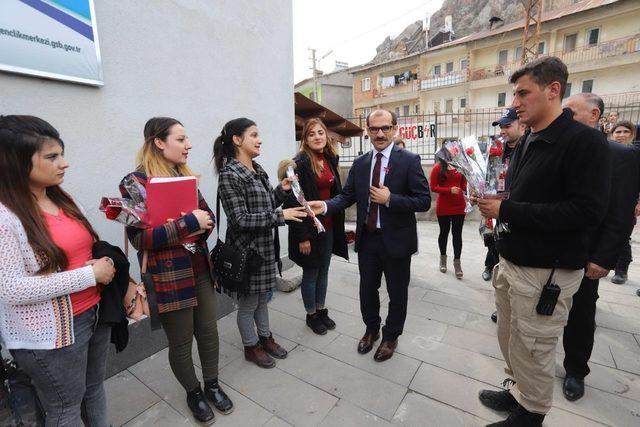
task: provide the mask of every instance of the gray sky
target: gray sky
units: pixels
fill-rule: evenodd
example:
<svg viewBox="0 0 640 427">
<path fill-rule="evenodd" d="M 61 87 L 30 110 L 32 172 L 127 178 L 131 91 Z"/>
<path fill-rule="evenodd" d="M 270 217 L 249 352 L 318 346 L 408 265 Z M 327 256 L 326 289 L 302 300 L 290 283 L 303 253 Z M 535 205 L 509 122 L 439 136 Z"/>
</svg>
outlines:
<svg viewBox="0 0 640 427">
<path fill-rule="evenodd" d="M 376 0 L 293 0 L 294 83 L 312 76 L 309 48 L 316 48 L 318 59 L 332 50 L 331 54 L 318 63 L 318 68 L 325 72 L 333 71 L 336 60 L 346 62 L 351 66 L 365 63 L 375 56 L 377 47 L 389 35 L 394 38 L 410 23 L 423 19 L 427 13 L 438 11 L 444 0 L 406 0 L 400 1 Z"/>
</svg>

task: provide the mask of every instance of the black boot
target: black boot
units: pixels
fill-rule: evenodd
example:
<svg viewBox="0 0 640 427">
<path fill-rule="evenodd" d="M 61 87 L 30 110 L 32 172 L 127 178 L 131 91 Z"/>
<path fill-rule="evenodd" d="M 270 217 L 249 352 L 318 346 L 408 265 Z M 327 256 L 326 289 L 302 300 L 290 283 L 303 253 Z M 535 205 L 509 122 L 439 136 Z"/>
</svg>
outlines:
<svg viewBox="0 0 640 427">
<path fill-rule="evenodd" d="M 205 386 L 204 391 L 205 395 L 213 404 L 216 409 L 225 415 L 233 412 L 234 407 L 232 402 L 226 394 L 221 388 L 219 384 L 217 379 L 210 381 L 205 381 Z"/>
<path fill-rule="evenodd" d="M 211 408 L 205 399 L 205 397 L 199 385 L 196 389 L 187 393 L 187 404 L 193 415 L 196 420 L 206 425 L 211 424 L 215 422 L 215 416 Z"/>
<path fill-rule="evenodd" d="M 509 417 L 505 420 L 487 425 L 486 427 L 541 427 L 545 416 L 544 414 L 530 412 L 520 405 L 518 405 L 516 409 L 510 413 Z"/>
<path fill-rule="evenodd" d="M 580 378 L 567 374 L 563 382 L 563 393 L 566 399 L 570 401 L 575 401 L 583 397 L 584 393 L 584 378 Z"/>
<path fill-rule="evenodd" d="M 505 412 L 510 412 L 514 410 L 518 407 L 518 403 L 508 390 L 499 391 L 489 390 L 482 390 L 479 394 L 479 399 L 483 405 L 496 411 Z"/>
<path fill-rule="evenodd" d="M 318 312 L 312 314 L 306 314 L 306 324 L 311 328 L 313 332 L 319 335 L 323 335 L 327 333 L 327 327 L 322 321 Z"/>
<path fill-rule="evenodd" d="M 321 309 L 317 310 L 318 315 L 319 314 L 320 318 L 323 323 L 327 328 L 327 329 L 331 330 L 335 329 L 336 325 L 334 321 L 328 316 L 328 309 L 324 308 L 326 309 Z"/>
</svg>

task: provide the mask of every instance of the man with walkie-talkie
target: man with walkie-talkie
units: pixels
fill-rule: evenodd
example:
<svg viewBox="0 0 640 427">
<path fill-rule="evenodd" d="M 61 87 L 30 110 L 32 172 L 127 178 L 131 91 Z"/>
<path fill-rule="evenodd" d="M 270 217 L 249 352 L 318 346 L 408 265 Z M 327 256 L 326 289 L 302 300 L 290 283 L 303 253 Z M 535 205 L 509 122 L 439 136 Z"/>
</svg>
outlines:
<svg viewBox="0 0 640 427">
<path fill-rule="evenodd" d="M 565 64 L 556 57 L 544 57 L 528 63 L 510 77 L 515 92 L 512 107 L 516 109 L 520 121 L 529 128 L 517 146 L 512 156 L 506 183 L 510 191 L 509 200 L 479 199 L 478 204 L 483 216 L 500 220 L 497 244 L 500 256 L 499 267 L 493 279 L 498 317 L 498 339 L 507 367 L 506 371 L 515 383 L 511 389 L 499 392 L 484 389 L 480 394 L 481 402 L 492 409 L 509 413 L 508 418 L 494 426 L 540 426 L 552 405 L 555 370 L 555 349 L 568 317 L 573 295 L 579 287 L 588 259 L 588 236 L 590 228 L 598 226 L 608 206 L 610 174 L 608 146 L 603 134 L 574 120 L 571 110 L 563 110 L 561 103 L 567 84 L 568 72 Z"/>
</svg>

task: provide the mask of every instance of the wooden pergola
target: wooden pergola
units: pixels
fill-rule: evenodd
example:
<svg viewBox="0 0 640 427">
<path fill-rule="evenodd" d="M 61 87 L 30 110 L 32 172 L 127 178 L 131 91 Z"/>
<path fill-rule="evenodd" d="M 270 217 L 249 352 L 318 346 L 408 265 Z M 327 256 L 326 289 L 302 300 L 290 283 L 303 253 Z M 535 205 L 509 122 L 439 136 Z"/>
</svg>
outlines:
<svg viewBox="0 0 640 427">
<path fill-rule="evenodd" d="M 345 143 L 348 137 L 362 136 L 363 129 L 346 119 L 323 106 L 306 97 L 297 91 L 294 96 L 295 100 L 295 118 L 296 140 L 300 140 L 303 127 L 307 120 L 314 118 L 319 118 L 328 128 L 329 137 L 338 142 Z"/>
</svg>

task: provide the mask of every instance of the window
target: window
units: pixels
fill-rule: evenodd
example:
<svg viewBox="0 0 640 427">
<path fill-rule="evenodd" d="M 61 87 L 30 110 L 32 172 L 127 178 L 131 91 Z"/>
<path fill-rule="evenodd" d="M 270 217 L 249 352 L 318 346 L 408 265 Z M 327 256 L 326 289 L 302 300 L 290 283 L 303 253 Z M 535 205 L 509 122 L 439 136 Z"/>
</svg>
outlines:
<svg viewBox="0 0 640 427">
<path fill-rule="evenodd" d="M 506 93 L 504 92 L 500 92 L 502 93 L 498 93 L 498 107 L 504 107 L 506 104 Z"/>
<path fill-rule="evenodd" d="M 435 113 L 440 113 L 440 101 L 433 101 L 433 109 Z"/>
<path fill-rule="evenodd" d="M 508 60 L 508 50 L 500 50 L 498 56 L 498 63 L 501 65 L 506 65 Z"/>
<path fill-rule="evenodd" d="M 454 64 L 453 62 L 447 62 L 446 65 L 446 72 L 449 73 L 453 72 Z"/>
<path fill-rule="evenodd" d="M 404 105 L 403 108 L 403 116 L 408 116 L 410 113 L 410 106 L 408 105 Z"/>
<path fill-rule="evenodd" d="M 568 82 L 566 85 L 565 92 L 563 99 L 567 98 L 572 95 L 571 94 L 572 83 Z"/>
<path fill-rule="evenodd" d="M 436 76 L 437 76 L 441 75 L 441 65 L 435 65 L 433 75 Z"/>
<path fill-rule="evenodd" d="M 400 107 L 395 107 L 395 113 L 398 118 L 400 115 Z"/>
<path fill-rule="evenodd" d="M 575 51 L 576 47 L 577 38 L 577 34 L 571 34 L 565 36 L 564 45 L 564 51 L 567 52 L 571 52 Z"/>
<path fill-rule="evenodd" d="M 584 80 L 582 83 L 582 93 L 591 93 L 593 90 L 593 82 L 595 82 L 591 79 L 589 80 Z"/>
<path fill-rule="evenodd" d="M 459 108 L 462 109 L 466 108 L 467 106 L 467 102 L 466 98 L 460 98 L 459 101 Z"/>
<path fill-rule="evenodd" d="M 453 113 L 453 99 L 448 99 L 446 100 L 445 101 L 445 113 Z"/>
<path fill-rule="evenodd" d="M 419 104 L 415 104 L 414 107 L 414 114 L 416 114 L 416 115 L 420 113 L 420 108 Z"/>
<path fill-rule="evenodd" d="M 370 77 L 368 77 L 361 80 L 361 90 L 362 92 L 369 91 L 371 88 L 371 81 Z"/>
<path fill-rule="evenodd" d="M 538 48 L 538 54 L 542 55 L 543 53 L 544 55 L 545 47 L 545 42 L 543 41 L 539 43 Z"/>
<path fill-rule="evenodd" d="M 371 107 L 364 107 L 362 111 L 364 116 L 366 117 L 367 116 L 371 113 Z"/>
<path fill-rule="evenodd" d="M 469 62 L 468 59 L 465 58 L 460 60 L 460 67 L 463 71 L 468 69 Z"/>
<path fill-rule="evenodd" d="M 595 29 L 590 29 L 586 31 L 586 44 L 588 47 L 592 47 L 597 45 L 599 40 L 599 28 L 593 28 Z"/>
<path fill-rule="evenodd" d="M 522 55 L 522 46 L 518 46 L 515 50 L 515 54 L 514 61 L 520 61 L 520 59 Z"/>
</svg>

